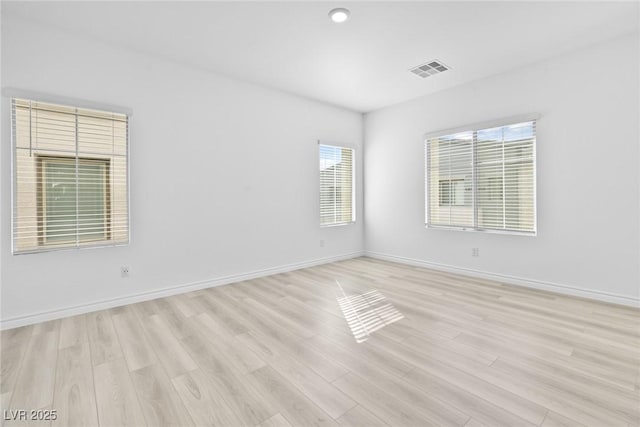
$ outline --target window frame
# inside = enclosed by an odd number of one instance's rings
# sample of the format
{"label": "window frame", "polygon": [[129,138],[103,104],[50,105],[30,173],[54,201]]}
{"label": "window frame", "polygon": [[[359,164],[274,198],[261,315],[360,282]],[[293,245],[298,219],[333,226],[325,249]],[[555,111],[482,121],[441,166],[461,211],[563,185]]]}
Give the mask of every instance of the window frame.
{"label": "window frame", "polygon": [[347,225],[356,223],[356,203],[357,199],[356,194],[356,158],[357,148],[349,144],[328,142],[323,142],[318,139],[316,150],[318,156],[316,165],[319,166],[321,158],[320,150],[322,146],[337,148],[342,149],[347,149],[351,151],[351,214],[351,221],[337,222],[322,224],[322,217],[321,208],[322,204],[321,191],[321,171],[318,166],[318,199],[319,203],[318,212],[318,221],[321,228],[345,226]]}
{"label": "window frame", "polygon": [[[130,169],[131,159],[130,154],[131,120],[134,112],[129,108],[79,99],[9,87],[4,87],[1,92],[2,96],[9,105],[8,111],[11,115],[10,129],[11,135],[11,192],[10,196],[11,202],[11,252],[13,256],[60,251],[70,251],[84,249],[120,247],[131,245],[131,208]],[[17,162],[17,135],[15,123],[14,99],[29,100],[33,102],[46,103],[81,109],[93,110],[126,116],[126,147],[124,163],[126,198],[126,237],[121,240],[113,240],[113,230],[108,232],[109,238],[105,240],[94,240],[72,244],[57,245],[44,243],[39,224],[37,233],[38,247],[30,249],[16,249],[15,234],[18,182],[16,178]],[[40,187],[42,183],[41,168],[37,164],[36,171],[36,191],[40,191]],[[109,216],[108,221],[113,222],[111,205],[105,209]],[[89,160],[106,160],[104,159],[83,156],[77,158]],[[46,154],[41,157],[59,157],[54,155]],[[112,188],[107,187],[112,198]],[[113,167],[110,163],[107,167]],[[76,157],[69,157],[75,160]]]}
{"label": "window frame", "polygon": [[[538,232],[537,209],[537,142],[538,133],[537,129],[540,118],[540,113],[531,113],[492,120],[425,133],[422,138],[424,150],[424,177],[423,188],[425,223],[425,229],[463,231],[536,237]],[[474,225],[469,226],[444,225],[429,223],[431,204],[429,190],[430,169],[429,160],[429,144],[427,140],[451,134],[461,133],[466,131],[475,133],[479,130],[508,126],[514,124],[532,121],[536,123],[535,141],[532,148],[533,185],[532,189],[533,213],[533,231],[506,229],[485,228],[478,225],[477,214],[478,197],[477,192],[478,185],[477,178],[477,163],[476,142],[473,143],[472,152],[472,206]]]}

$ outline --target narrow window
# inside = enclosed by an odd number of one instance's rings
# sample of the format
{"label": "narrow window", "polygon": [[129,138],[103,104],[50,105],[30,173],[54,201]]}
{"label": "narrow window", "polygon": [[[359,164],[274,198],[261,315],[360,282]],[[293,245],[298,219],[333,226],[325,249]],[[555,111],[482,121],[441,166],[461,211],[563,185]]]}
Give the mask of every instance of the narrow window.
{"label": "narrow window", "polygon": [[320,186],[320,222],[321,226],[337,225],[350,223],[355,221],[354,200],[355,196],[354,185],[354,150],[350,148],[319,144]]}

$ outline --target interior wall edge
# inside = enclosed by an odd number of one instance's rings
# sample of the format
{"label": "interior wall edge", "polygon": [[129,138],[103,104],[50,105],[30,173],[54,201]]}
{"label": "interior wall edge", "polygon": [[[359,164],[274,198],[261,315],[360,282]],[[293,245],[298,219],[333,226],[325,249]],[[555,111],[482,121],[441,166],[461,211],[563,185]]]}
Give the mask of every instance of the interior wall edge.
{"label": "interior wall edge", "polygon": [[564,295],[586,298],[592,300],[603,302],[640,308],[640,296],[636,297],[598,291],[567,285],[496,273],[444,264],[423,260],[384,253],[372,251],[365,251],[364,256],[377,259],[436,270],[478,278],[491,280],[513,285],[534,289],[548,291]]}
{"label": "interior wall edge", "polygon": [[87,313],[146,301],[203,289],[231,284],[242,281],[254,279],[311,267],[364,256],[364,250],[349,253],[266,268],[249,272],[181,284],[160,289],[78,305],[24,315],[6,319],[0,319],[0,331],[28,325]]}

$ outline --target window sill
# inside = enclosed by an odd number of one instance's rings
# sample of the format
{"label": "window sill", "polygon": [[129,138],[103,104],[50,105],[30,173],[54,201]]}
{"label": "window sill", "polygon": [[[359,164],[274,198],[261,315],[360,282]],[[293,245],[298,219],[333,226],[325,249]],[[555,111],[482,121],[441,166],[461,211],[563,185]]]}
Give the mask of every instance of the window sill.
{"label": "window sill", "polygon": [[336,223],[328,224],[322,224],[321,223],[320,228],[325,228],[338,227],[350,225],[356,223],[356,221],[351,221],[349,222]]}
{"label": "window sill", "polygon": [[115,242],[106,240],[104,241],[97,241],[86,243],[82,243],[76,246],[58,246],[52,245],[42,246],[32,249],[12,251],[12,255],[18,255],[53,252],[78,250],[87,249],[92,249],[125,246],[129,245],[129,241],[119,242]]}
{"label": "window sill", "polygon": [[509,230],[504,230],[482,229],[470,227],[464,227],[444,226],[425,224],[425,229],[444,230],[457,231],[476,232],[490,234],[514,235],[518,236],[537,237],[537,230],[532,232]]}

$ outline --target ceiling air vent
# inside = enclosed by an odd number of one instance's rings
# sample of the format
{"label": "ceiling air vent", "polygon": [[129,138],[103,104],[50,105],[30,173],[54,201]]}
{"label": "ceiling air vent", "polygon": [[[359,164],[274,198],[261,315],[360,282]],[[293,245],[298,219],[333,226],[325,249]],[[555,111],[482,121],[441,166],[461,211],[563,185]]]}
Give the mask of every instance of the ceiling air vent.
{"label": "ceiling air vent", "polygon": [[438,60],[433,60],[426,63],[417,66],[410,69],[409,71],[414,74],[420,77],[425,78],[449,70],[450,68]]}

